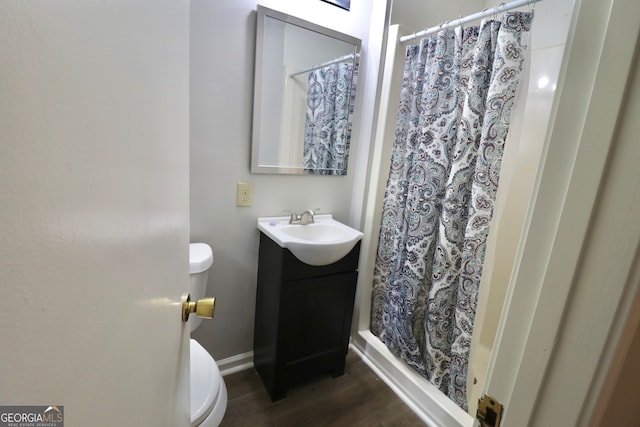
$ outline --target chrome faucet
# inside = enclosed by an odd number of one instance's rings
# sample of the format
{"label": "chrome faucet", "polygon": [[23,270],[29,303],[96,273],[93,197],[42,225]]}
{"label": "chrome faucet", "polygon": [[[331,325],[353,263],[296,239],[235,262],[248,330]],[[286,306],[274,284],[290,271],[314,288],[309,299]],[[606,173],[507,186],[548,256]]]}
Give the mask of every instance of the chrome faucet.
{"label": "chrome faucet", "polygon": [[314,210],[309,209],[305,211],[299,215],[294,212],[291,212],[291,216],[288,224],[295,224],[306,225],[311,224],[315,222],[315,217],[314,219],[315,214]]}

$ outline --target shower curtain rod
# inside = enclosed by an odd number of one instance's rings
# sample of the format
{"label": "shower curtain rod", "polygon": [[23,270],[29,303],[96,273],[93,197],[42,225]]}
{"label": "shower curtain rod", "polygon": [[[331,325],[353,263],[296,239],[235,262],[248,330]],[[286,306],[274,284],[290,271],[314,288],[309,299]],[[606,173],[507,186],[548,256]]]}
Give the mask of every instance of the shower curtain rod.
{"label": "shower curtain rod", "polygon": [[322,68],[329,65],[346,61],[354,58],[354,57],[359,57],[359,54],[355,54],[351,53],[353,54],[348,54],[343,56],[326,62],[309,68],[307,69],[290,74],[289,77],[291,78],[297,75],[302,74]]}
{"label": "shower curtain rod", "polygon": [[444,23],[407,36],[400,37],[399,42],[402,43],[421,37],[432,34],[444,29],[452,28],[463,25],[466,23],[477,20],[496,14],[541,1],[542,0],[517,0],[509,3],[502,3],[496,7],[484,10],[465,17],[461,17],[457,19],[449,20]]}

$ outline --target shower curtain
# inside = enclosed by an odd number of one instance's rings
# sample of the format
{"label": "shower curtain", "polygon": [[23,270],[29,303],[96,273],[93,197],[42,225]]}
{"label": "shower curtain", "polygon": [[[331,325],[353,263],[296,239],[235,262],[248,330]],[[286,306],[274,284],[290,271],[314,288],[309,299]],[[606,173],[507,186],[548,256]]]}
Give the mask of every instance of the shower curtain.
{"label": "shower curtain", "polygon": [[354,75],[354,65],[350,63],[337,63],[309,72],[304,144],[303,165],[305,174],[340,175],[346,175],[351,132],[350,114],[353,110],[355,88]]}
{"label": "shower curtain", "polygon": [[485,20],[477,27],[441,30],[436,37],[421,40],[420,44],[407,47],[403,82],[395,132],[390,173],[386,187],[373,283],[371,331],[381,339],[389,349],[431,382],[463,409],[467,410],[466,387],[467,365],[486,244],[498,183],[503,147],[507,135],[511,111],[522,74],[526,47],[523,41],[533,19],[532,13],[512,12],[504,15],[501,21]]}

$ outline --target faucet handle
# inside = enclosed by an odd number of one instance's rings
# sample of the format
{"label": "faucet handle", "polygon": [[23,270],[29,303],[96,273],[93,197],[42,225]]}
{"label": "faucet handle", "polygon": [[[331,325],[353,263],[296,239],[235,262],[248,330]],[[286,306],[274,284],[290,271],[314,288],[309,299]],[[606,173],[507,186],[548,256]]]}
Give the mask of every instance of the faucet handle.
{"label": "faucet handle", "polygon": [[297,214],[293,211],[287,209],[283,210],[283,211],[290,214],[289,224],[293,224],[295,222],[300,221],[300,215]]}

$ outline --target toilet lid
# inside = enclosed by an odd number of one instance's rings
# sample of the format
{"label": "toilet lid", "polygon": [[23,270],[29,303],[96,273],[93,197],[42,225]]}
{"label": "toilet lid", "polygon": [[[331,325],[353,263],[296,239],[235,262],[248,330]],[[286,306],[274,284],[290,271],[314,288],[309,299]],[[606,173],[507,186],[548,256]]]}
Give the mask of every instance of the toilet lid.
{"label": "toilet lid", "polygon": [[191,338],[190,343],[190,360],[191,418],[192,425],[197,425],[211,412],[218,397],[221,381],[221,376],[217,365],[209,353],[195,340]]}
{"label": "toilet lid", "polygon": [[190,274],[199,273],[205,271],[209,269],[213,263],[213,255],[212,250],[210,246],[204,243],[191,243],[189,246],[189,270]]}

